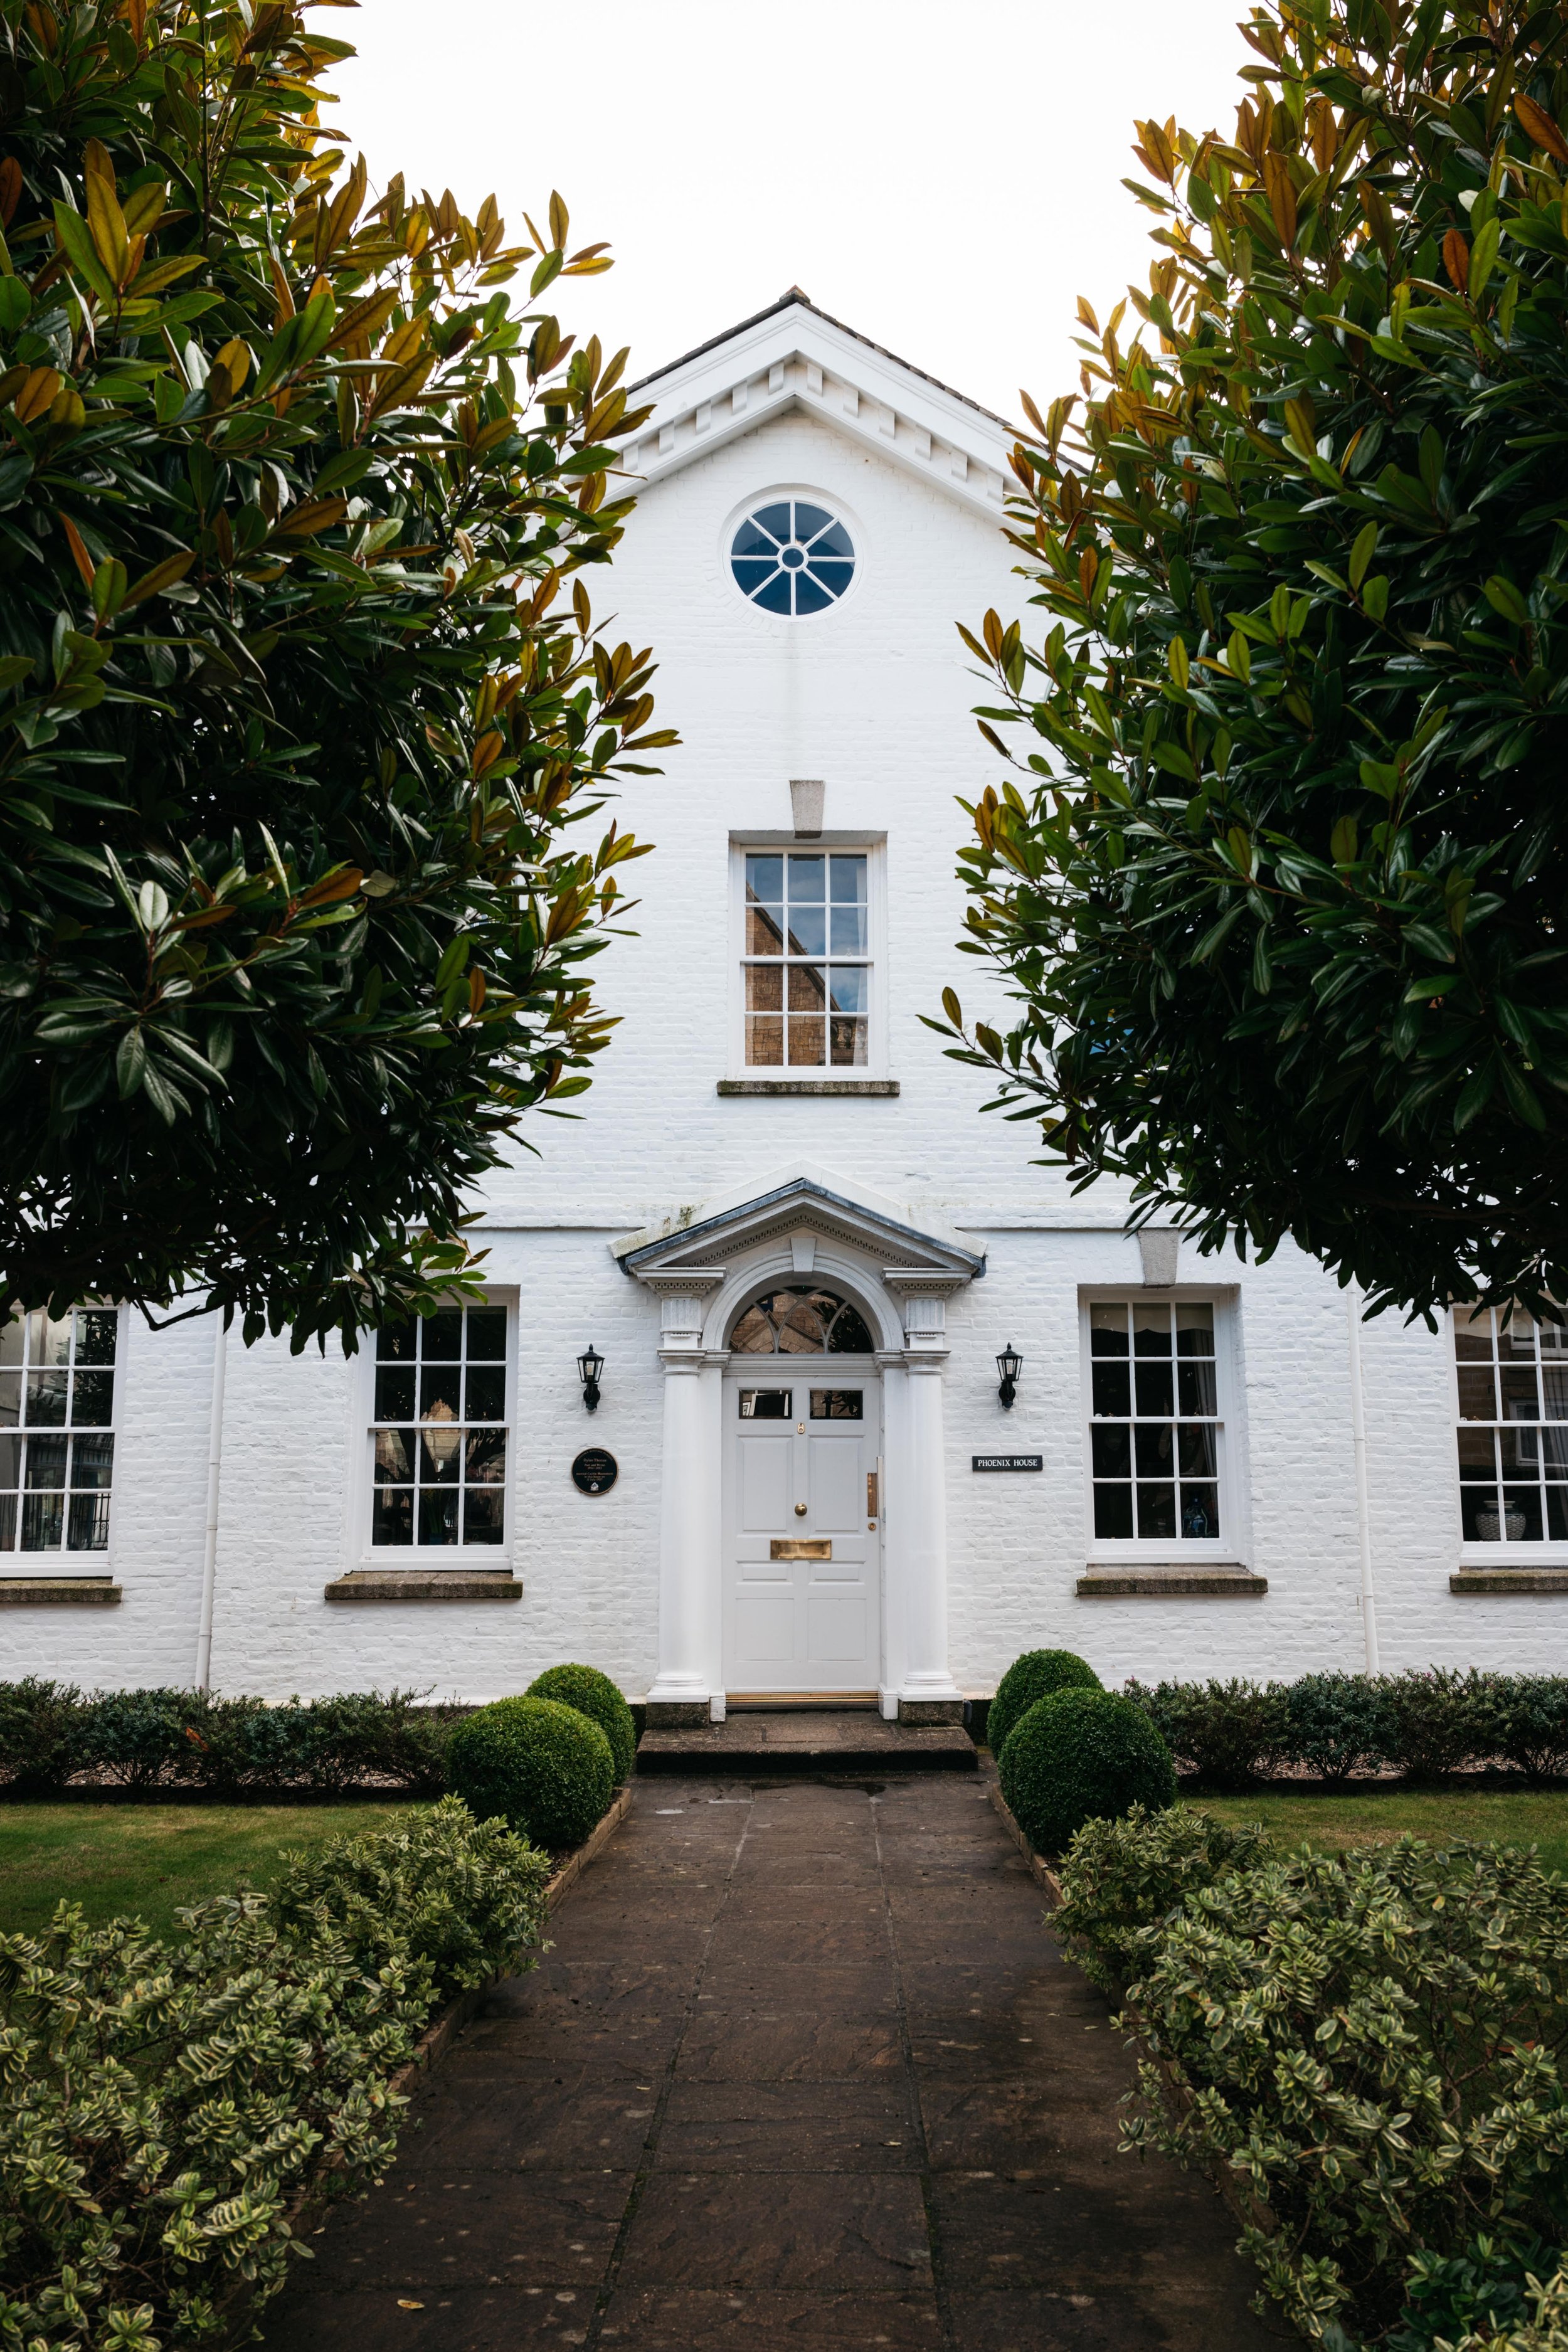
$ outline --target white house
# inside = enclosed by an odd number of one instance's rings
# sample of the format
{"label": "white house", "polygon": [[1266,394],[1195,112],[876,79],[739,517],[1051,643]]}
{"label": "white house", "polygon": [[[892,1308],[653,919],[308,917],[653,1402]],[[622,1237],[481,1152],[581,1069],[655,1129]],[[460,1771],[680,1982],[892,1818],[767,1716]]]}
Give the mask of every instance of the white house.
{"label": "white house", "polygon": [[[620,632],[657,649],[660,711],[682,734],[665,774],[626,793],[626,818],[653,840],[636,928],[597,967],[620,1027],[578,1123],[546,1122],[483,1201],[491,1307],[451,1314],[348,1362],[223,1339],[205,1318],[157,1335],[128,1313],[12,1328],[0,1342],[0,1667],[102,1685],[192,1681],[278,1696],[399,1683],[479,1698],[521,1688],[547,1663],[589,1660],[679,1721],[766,1694],[855,1694],[917,1719],[940,1719],[1037,1643],[1082,1652],[1107,1679],[1432,1664],[1561,1664],[1568,1575],[1567,1360],[1553,1332],[1359,1325],[1337,1286],[1288,1249],[1263,1266],[1198,1256],[1172,1233],[1126,1236],[1123,1199],[1107,1183],[1077,1197],[1032,1160],[1033,1129],[979,1116],[980,1085],[921,1023],[949,981],[974,999],[978,967],[958,956],[960,810],[993,774],[954,620],[1024,605],[1001,530],[1008,425],[791,294],[651,378],[655,411],[626,456],[646,487],[612,579]],[[592,1347],[604,1360],[590,1415],[577,1360]],[[1007,1402],[997,1357],[1020,1359]]]}

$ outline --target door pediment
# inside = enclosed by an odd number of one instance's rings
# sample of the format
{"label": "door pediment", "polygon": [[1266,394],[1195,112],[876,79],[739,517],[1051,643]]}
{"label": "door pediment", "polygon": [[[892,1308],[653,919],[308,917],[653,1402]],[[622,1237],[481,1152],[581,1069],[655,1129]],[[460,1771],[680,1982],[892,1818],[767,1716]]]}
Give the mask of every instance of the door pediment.
{"label": "door pediment", "polygon": [[847,1251],[902,1288],[925,1276],[946,1289],[983,1276],[986,1261],[949,1236],[922,1230],[893,1214],[889,1204],[857,1197],[809,1174],[795,1174],[756,1196],[702,1213],[661,1235],[635,1235],[614,1252],[625,1273],[662,1290],[673,1288],[676,1277],[725,1277],[739,1259],[787,1247],[799,1272],[810,1272],[801,1244],[815,1236],[832,1249]]}

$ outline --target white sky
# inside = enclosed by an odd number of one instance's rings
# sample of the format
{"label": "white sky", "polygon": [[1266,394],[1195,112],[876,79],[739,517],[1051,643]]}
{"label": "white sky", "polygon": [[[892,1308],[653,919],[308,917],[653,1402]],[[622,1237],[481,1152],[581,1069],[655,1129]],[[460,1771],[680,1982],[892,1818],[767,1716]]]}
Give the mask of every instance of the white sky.
{"label": "white sky", "polygon": [[540,222],[552,185],[571,206],[573,244],[608,239],[617,264],[607,275],[554,289],[550,299],[567,327],[632,347],[631,377],[647,373],[800,285],[817,306],[986,405],[1016,419],[1020,383],[1041,404],[1077,383],[1072,317],[1080,291],[1104,314],[1131,279],[1144,283],[1152,217],[1124,189],[1134,115],[1230,130],[1248,51],[1237,30],[1239,0],[363,0],[357,14],[321,11],[317,26],[355,42],[361,57],[334,78],[341,102],[327,114],[363,151],[375,184],[401,167],[412,189],[450,187],[469,216],[488,192],[520,232],[524,207]]}

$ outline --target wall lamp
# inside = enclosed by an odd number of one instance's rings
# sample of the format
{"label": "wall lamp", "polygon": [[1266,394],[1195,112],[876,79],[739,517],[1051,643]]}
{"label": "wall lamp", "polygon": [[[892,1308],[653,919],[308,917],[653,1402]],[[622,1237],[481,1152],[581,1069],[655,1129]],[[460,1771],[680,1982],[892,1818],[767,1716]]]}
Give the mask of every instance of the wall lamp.
{"label": "wall lamp", "polygon": [[577,1360],[579,1375],[582,1382],[584,1406],[589,1412],[595,1412],[601,1400],[599,1379],[605,1366],[605,1360],[594,1349],[592,1343]]}
{"label": "wall lamp", "polygon": [[998,1354],[996,1360],[1000,1375],[999,1398],[1004,1408],[1010,1410],[1016,1400],[1016,1385],[1022,1369],[1022,1357],[1010,1345]]}

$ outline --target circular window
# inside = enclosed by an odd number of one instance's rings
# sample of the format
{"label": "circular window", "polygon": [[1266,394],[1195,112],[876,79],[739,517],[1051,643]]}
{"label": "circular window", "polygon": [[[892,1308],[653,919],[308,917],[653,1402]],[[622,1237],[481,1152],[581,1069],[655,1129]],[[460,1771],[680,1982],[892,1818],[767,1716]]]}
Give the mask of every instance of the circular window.
{"label": "circular window", "polygon": [[731,1335],[730,1348],[738,1353],[773,1354],[870,1353],[876,1344],[857,1307],[834,1290],[805,1284],[784,1286],[753,1302],[739,1318]]}
{"label": "circular window", "polygon": [[757,508],[741,525],[732,539],[730,560],[734,579],[747,599],[763,611],[801,617],[826,609],[844,595],[853,578],[857,556],[845,524],[819,504],[802,499],[780,499]]}

